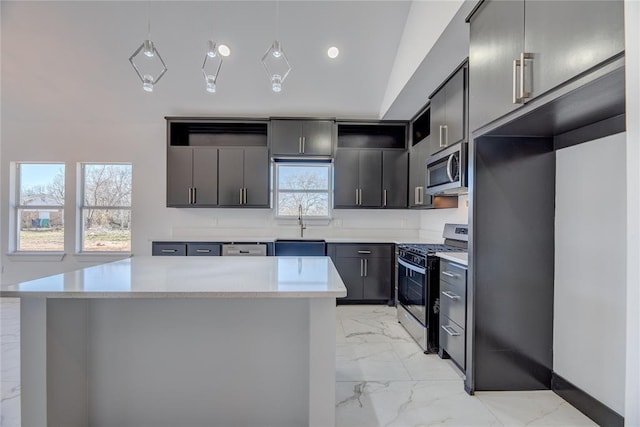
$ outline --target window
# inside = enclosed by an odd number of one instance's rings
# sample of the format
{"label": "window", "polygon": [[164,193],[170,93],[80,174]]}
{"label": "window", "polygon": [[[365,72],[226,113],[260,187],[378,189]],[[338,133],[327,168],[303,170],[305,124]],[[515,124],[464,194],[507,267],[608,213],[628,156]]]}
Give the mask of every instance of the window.
{"label": "window", "polygon": [[80,209],[81,227],[81,251],[126,252],[131,251],[131,191],[132,169],[130,164],[92,164],[86,163],[81,165],[81,187],[80,194],[81,205]]}
{"label": "window", "polygon": [[275,162],[274,188],[277,217],[297,217],[301,206],[303,216],[329,219],[331,202],[331,163],[326,161],[304,162]]}
{"label": "window", "polygon": [[15,246],[17,251],[53,251],[60,252],[64,250],[64,233],[65,165],[58,163],[17,163],[15,212],[16,216],[16,239]]}

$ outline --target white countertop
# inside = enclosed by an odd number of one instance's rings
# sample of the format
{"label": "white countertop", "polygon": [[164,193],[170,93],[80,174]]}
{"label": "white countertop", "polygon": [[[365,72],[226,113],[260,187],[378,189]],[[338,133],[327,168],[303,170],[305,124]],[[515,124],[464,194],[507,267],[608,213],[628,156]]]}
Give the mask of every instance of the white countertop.
{"label": "white countertop", "polygon": [[468,253],[464,252],[437,252],[436,255],[441,258],[464,265],[464,266],[468,266]]}
{"label": "white countertop", "polygon": [[301,239],[294,237],[274,237],[270,236],[260,237],[253,236],[243,237],[228,237],[202,237],[168,238],[164,239],[160,238],[151,240],[157,242],[198,242],[235,243],[271,243],[277,240],[299,240],[303,241],[310,240],[323,240],[327,243],[372,243],[417,244],[443,244],[443,238],[437,241],[418,238],[414,238],[406,237],[402,238],[394,237],[379,237],[375,236],[361,237],[306,237]]}
{"label": "white countertop", "polygon": [[25,282],[0,286],[0,297],[90,298],[302,298],[337,298],[346,296],[346,289],[343,282],[329,257],[159,257],[143,256],[130,258]]}

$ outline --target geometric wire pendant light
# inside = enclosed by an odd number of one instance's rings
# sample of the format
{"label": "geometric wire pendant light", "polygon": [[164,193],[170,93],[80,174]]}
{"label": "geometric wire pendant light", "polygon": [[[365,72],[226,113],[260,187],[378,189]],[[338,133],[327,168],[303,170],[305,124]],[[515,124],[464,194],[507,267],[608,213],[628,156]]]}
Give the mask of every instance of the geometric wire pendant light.
{"label": "geometric wire pendant light", "polygon": [[276,38],[272,44],[267,50],[263,56],[261,61],[270,80],[272,90],[277,93],[281,92],[282,88],[282,84],[289,74],[292,68],[278,38],[279,10],[279,2],[276,0]]}
{"label": "geometric wire pendant light", "polygon": [[149,16],[148,21],[148,29],[147,38],[134,52],[128,59],[143,84],[143,89],[147,92],[152,92],[156,83],[160,80],[167,70],[166,65],[151,39],[150,34],[151,25]]}

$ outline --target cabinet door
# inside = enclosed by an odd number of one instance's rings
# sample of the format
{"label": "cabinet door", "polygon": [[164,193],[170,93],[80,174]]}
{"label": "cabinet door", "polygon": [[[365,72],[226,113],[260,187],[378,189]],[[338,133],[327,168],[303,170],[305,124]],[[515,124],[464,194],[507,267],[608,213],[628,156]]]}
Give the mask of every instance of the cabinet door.
{"label": "cabinet door", "polygon": [[541,0],[525,0],[525,51],[533,54],[533,60],[526,62],[528,68],[525,80],[533,98],[549,90],[608,59],[624,50],[624,2],[620,0],[555,1]]}
{"label": "cabinet door", "polygon": [[360,207],[382,207],[382,156],[380,151],[376,150],[363,150],[359,152],[358,171],[358,184],[360,191]]}
{"label": "cabinet door", "polygon": [[519,104],[513,104],[513,61],[519,57],[524,48],[524,0],[514,1],[486,0],[471,18],[470,35],[469,65],[470,117],[470,130],[473,131],[486,124],[518,108]]}
{"label": "cabinet door", "polygon": [[363,300],[363,280],[362,276],[363,268],[363,263],[361,258],[336,258],[334,261],[335,266],[347,289],[347,296],[340,300]]}
{"label": "cabinet door", "polygon": [[425,185],[426,163],[427,156],[426,155],[431,136],[428,137],[412,147],[409,154],[409,207],[420,207],[424,205],[428,197],[424,190]]}
{"label": "cabinet door", "polygon": [[218,202],[218,150],[214,148],[204,147],[193,148],[193,177],[194,197],[193,204],[197,206],[215,206]]}
{"label": "cabinet door", "polygon": [[446,146],[445,136],[443,128],[446,124],[446,86],[438,91],[431,99],[431,123],[430,136],[427,153],[427,157],[439,151]]}
{"label": "cabinet door", "polygon": [[270,131],[271,135],[271,151],[272,155],[298,155],[302,153],[302,143],[301,139],[302,135],[302,121],[294,120],[271,120],[271,127]]}
{"label": "cabinet door", "polygon": [[331,121],[304,121],[302,130],[303,142],[302,152],[306,155],[314,155],[331,156],[332,152],[332,146],[333,124]]}
{"label": "cabinet door", "polygon": [[387,300],[391,299],[392,280],[391,267],[391,260],[387,258],[366,258],[365,261],[363,291],[363,299],[368,300]]}
{"label": "cabinet door", "polygon": [[382,163],[383,191],[383,206],[389,208],[407,208],[408,172],[408,152],[401,150],[394,151],[383,151]]}
{"label": "cabinet door", "polygon": [[462,141],[465,137],[465,74],[466,70],[464,67],[458,70],[446,84],[446,130],[444,133],[445,145],[449,146]]}
{"label": "cabinet door", "polygon": [[240,206],[242,196],[241,194],[244,180],[244,149],[240,148],[221,148],[219,151],[219,185],[218,189],[219,193],[219,205],[224,206]]}
{"label": "cabinet door", "polygon": [[248,148],[244,152],[244,185],[246,196],[245,205],[253,207],[269,207],[269,162],[267,149],[261,148],[254,149]]}
{"label": "cabinet door", "polygon": [[176,147],[169,147],[167,159],[167,207],[186,206],[190,205],[190,188],[192,187],[193,155],[193,150],[190,148]]}
{"label": "cabinet door", "polygon": [[334,207],[354,207],[357,205],[356,194],[358,187],[358,169],[359,151],[342,149],[336,152],[334,168]]}

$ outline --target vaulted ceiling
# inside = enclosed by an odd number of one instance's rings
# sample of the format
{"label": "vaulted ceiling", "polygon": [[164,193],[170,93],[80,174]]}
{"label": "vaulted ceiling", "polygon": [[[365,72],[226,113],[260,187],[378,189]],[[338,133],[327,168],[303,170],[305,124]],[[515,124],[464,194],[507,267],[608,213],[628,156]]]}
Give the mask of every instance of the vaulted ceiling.
{"label": "vaulted ceiling", "polygon": [[[406,65],[396,63],[401,43],[405,43],[403,60],[412,55],[410,34],[404,34],[413,3],[398,1],[169,1],[140,2],[116,1],[58,2],[2,1],[2,90],[3,120],[58,120],[150,122],[167,115],[225,116],[311,116],[379,118],[384,105],[392,103],[403,85],[397,81],[412,76]],[[127,59],[146,37],[148,21],[151,25],[151,38],[167,64],[168,72],[157,84],[153,93],[146,93]],[[280,93],[273,93],[260,59],[277,35],[293,68]],[[228,44],[233,51],[222,66],[215,95],[206,92],[201,68],[208,39]],[[331,44],[340,48],[340,57],[331,61],[325,53]],[[425,53],[423,47],[415,50],[414,64],[418,64]],[[443,2],[429,2],[435,13]]]}

